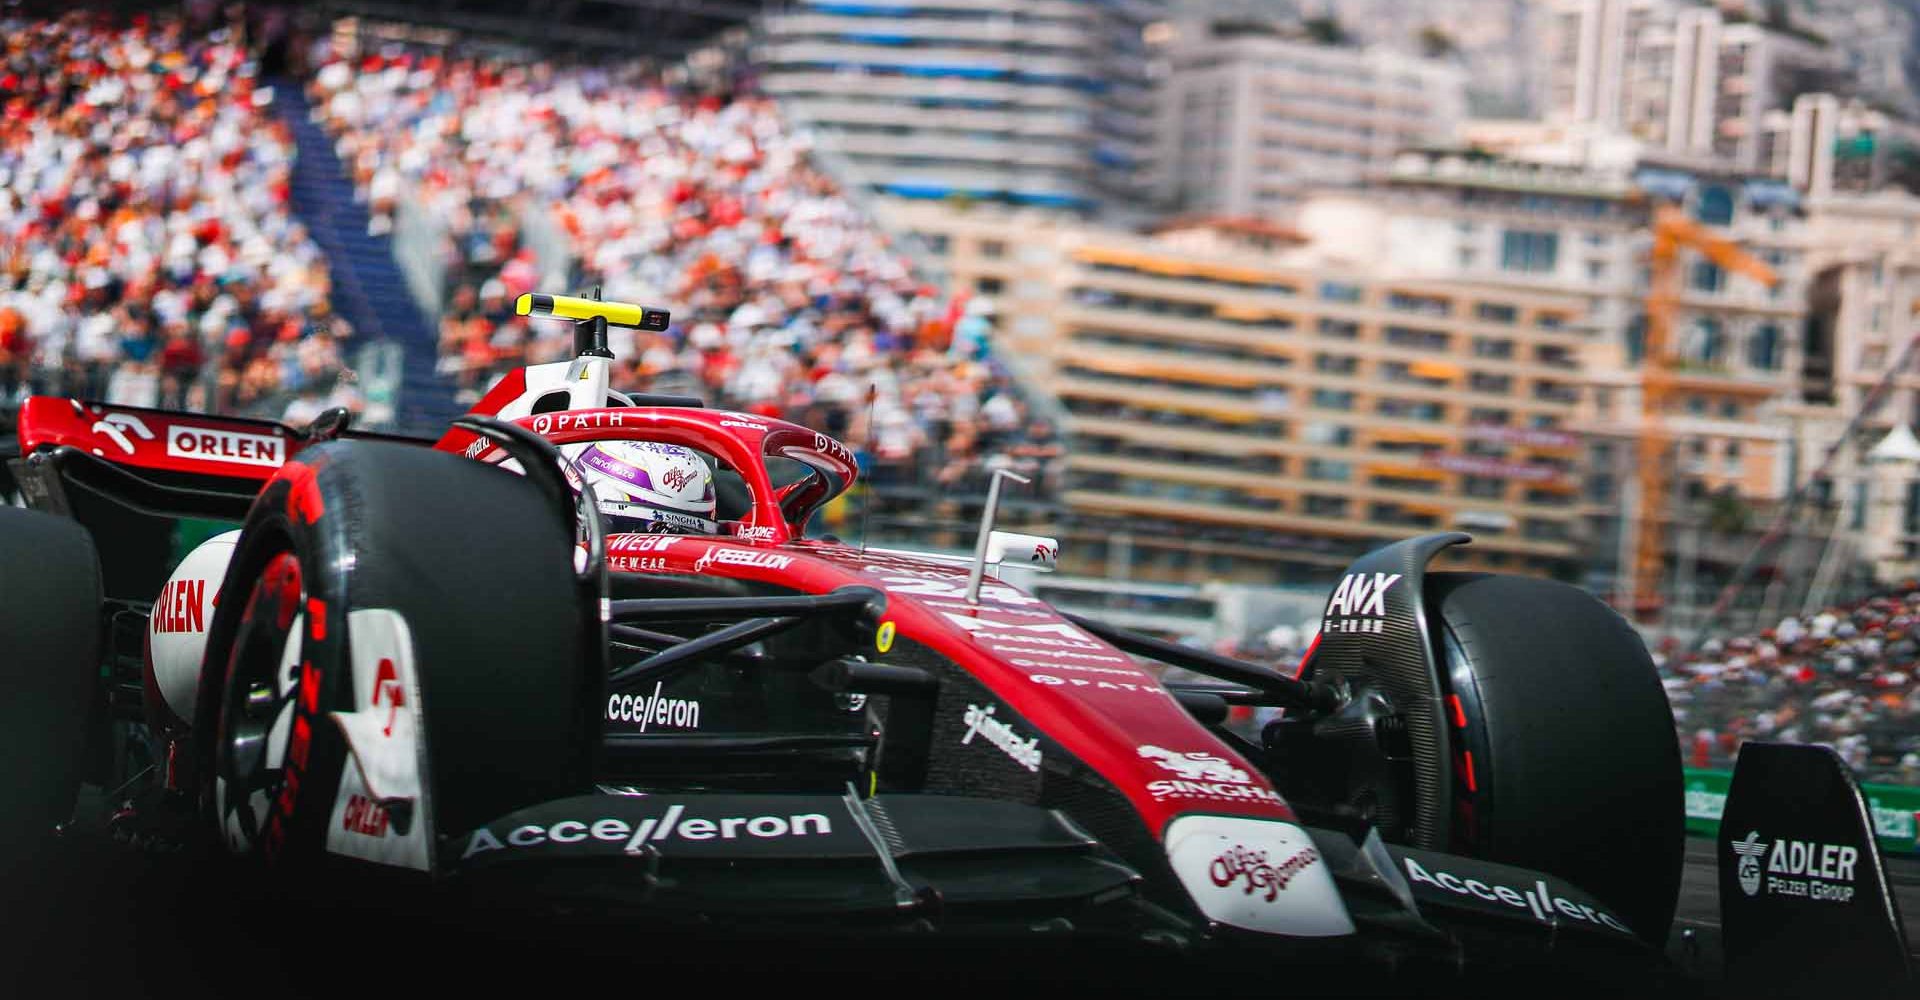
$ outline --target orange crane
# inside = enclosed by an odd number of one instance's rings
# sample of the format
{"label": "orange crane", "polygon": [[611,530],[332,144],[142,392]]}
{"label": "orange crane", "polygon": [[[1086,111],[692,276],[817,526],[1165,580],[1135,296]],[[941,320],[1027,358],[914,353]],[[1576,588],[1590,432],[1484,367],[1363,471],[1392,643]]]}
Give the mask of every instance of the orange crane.
{"label": "orange crane", "polygon": [[1765,264],[1691,218],[1676,206],[1664,203],[1656,208],[1652,227],[1653,241],[1650,253],[1650,289],[1645,301],[1644,367],[1642,381],[1642,422],[1637,451],[1638,504],[1634,519],[1634,552],[1631,589],[1633,612],[1644,617],[1657,614],[1663,605],[1658,591],[1665,567],[1665,508],[1669,487],[1669,450],[1673,442],[1664,422],[1674,383],[1670,336],[1678,306],[1682,250],[1691,249],[1726,271],[1745,275],[1771,287],[1779,277]]}

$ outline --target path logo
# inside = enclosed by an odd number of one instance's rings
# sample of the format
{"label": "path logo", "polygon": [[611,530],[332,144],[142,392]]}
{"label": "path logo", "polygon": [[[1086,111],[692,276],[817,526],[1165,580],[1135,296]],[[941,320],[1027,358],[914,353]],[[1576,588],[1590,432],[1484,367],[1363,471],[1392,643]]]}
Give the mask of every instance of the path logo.
{"label": "path logo", "polygon": [[1750,831],[1744,840],[1730,841],[1730,846],[1739,859],[1736,870],[1738,881],[1743,891],[1751,897],[1759,893],[1761,878],[1760,856],[1767,851],[1770,842],[1759,839],[1757,831]]}

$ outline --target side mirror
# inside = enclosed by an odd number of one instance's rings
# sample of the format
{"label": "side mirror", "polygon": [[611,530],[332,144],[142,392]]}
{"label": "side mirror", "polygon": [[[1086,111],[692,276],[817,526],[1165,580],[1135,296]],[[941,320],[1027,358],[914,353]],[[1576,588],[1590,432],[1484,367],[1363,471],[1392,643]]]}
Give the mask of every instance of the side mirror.
{"label": "side mirror", "polygon": [[989,533],[986,561],[990,565],[1013,564],[1040,571],[1050,572],[1056,569],[1059,546],[1058,540],[1048,537],[996,530]]}

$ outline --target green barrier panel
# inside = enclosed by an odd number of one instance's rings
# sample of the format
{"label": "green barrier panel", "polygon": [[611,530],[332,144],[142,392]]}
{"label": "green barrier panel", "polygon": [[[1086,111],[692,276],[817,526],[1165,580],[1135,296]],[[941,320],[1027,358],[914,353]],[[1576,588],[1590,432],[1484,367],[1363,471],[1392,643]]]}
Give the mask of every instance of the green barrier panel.
{"label": "green barrier panel", "polygon": [[[1876,835],[1882,851],[1906,854],[1920,853],[1920,837],[1916,833],[1916,812],[1920,812],[1920,789],[1876,784],[1863,784],[1862,789],[1871,809]],[[1685,768],[1685,793],[1686,827],[1691,834],[1711,836],[1717,833],[1732,772]]]}

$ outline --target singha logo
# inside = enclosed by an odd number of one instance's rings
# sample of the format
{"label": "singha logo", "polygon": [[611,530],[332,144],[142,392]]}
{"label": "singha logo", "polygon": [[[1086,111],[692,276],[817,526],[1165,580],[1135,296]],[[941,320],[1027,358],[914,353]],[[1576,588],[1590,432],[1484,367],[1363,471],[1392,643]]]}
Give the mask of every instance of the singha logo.
{"label": "singha logo", "polygon": [[1736,870],[1739,885],[1747,895],[1753,896],[1758,893],[1761,881],[1761,874],[1759,857],[1766,852],[1770,843],[1759,839],[1757,831],[1750,831],[1745,840],[1731,841],[1730,846],[1739,859]]}
{"label": "singha logo", "polygon": [[1249,773],[1235,767],[1226,759],[1201,752],[1179,753],[1152,745],[1138,747],[1137,753],[1141,758],[1153,760],[1159,767],[1176,773],[1185,780],[1245,783],[1249,781]]}

